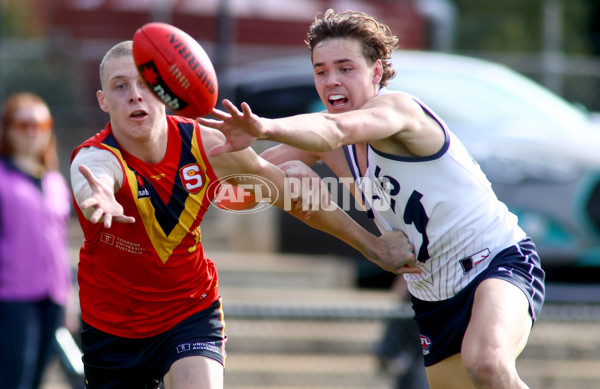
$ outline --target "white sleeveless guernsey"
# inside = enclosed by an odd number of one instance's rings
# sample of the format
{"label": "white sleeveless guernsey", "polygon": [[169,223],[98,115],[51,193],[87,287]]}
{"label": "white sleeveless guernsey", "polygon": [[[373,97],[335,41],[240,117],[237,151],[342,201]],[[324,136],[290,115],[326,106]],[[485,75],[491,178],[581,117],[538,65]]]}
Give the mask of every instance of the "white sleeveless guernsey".
{"label": "white sleeveless guernsey", "polygon": [[517,223],[517,219],[495,195],[487,178],[461,142],[429,108],[415,98],[424,110],[439,123],[445,134],[445,144],[439,152],[429,157],[401,157],[380,152],[367,144],[367,166],[364,178],[360,174],[353,145],[345,146],[345,153],[358,187],[362,192],[367,209],[373,216],[380,231],[400,230],[405,232],[414,247],[421,274],[404,274],[409,290],[416,298],[427,301],[438,301],[450,298],[456,294],[486,268],[497,253],[525,238],[525,234]]}

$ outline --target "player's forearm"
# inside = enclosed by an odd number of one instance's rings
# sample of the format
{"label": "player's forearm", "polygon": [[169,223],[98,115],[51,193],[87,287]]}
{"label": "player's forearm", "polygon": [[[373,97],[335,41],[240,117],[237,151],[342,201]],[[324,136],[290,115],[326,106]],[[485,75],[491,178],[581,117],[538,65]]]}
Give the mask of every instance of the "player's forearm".
{"label": "player's forearm", "polygon": [[321,209],[308,219],[298,217],[308,225],[319,230],[329,234],[339,239],[357,250],[361,253],[368,259],[372,261],[377,261],[389,254],[386,244],[377,237],[366,230],[351,218],[336,205],[335,210],[327,210]]}
{"label": "player's forearm", "polygon": [[319,114],[306,114],[277,119],[262,119],[264,122],[264,130],[263,135],[259,136],[259,139],[270,140],[290,145],[299,149],[316,152],[325,152],[333,150],[343,145],[343,134],[334,120],[330,120],[327,115]]}

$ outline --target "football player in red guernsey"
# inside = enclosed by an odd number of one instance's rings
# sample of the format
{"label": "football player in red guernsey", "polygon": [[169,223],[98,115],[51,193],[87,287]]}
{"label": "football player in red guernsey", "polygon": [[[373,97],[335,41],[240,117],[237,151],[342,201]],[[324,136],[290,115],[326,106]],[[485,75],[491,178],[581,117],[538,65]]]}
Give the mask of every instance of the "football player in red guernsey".
{"label": "football player in red guernsey", "polygon": [[[206,150],[224,142],[224,136],[218,131],[200,126],[196,121],[178,116],[166,115],[165,107],[144,84],[134,63],[131,40],[115,45],[105,56],[100,65],[101,90],[96,93],[101,109],[109,114],[110,120],[105,129],[76,148],[72,155],[71,178],[76,209],[85,237],[80,253],[78,277],[83,325],[82,332],[83,359],[88,388],[156,388],[162,381],[166,389],[197,388],[222,389],[225,336],[216,266],[205,254],[201,241],[200,223],[219,187],[218,178],[234,175],[260,178],[254,183],[258,189],[284,191],[284,171],[258,157],[250,148],[218,157],[207,157]],[[308,219],[295,211],[290,211],[307,223],[346,242],[383,268],[397,273],[415,271],[412,248],[402,233],[392,232],[378,238],[361,228],[340,209],[332,211],[319,210]],[[277,196],[273,204],[283,208],[283,196]]]}

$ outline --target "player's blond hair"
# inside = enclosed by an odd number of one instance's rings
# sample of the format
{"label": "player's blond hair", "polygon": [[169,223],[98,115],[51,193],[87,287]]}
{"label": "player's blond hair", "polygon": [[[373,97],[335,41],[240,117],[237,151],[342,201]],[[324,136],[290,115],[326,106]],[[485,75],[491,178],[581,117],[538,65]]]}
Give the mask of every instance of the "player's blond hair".
{"label": "player's blond hair", "polygon": [[108,62],[113,59],[119,58],[125,56],[133,56],[133,40],[126,40],[128,41],[123,41],[113,46],[104,56],[100,64],[99,69],[100,79],[103,90],[104,88],[104,79],[105,67]]}
{"label": "player's blond hair", "polygon": [[380,87],[386,86],[389,79],[395,77],[395,72],[391,66],[391,59],[393,50],[398,46],[398,38],[393,34],[388,26],[379,22],[375,19],[365,13],[356,11],[349,11],[337,13],[332,9],[328,9],[321,18],[316,17],[314,22],[310,26],[306,41],[305,41],[311,51],[311,55],[317,45],[324,40],[338,38],[350,38],[355,39],[361,43],[364,56],[370,64],[374,63],[377,59],[381,60],[383,68],[383,75],[380,83]]}

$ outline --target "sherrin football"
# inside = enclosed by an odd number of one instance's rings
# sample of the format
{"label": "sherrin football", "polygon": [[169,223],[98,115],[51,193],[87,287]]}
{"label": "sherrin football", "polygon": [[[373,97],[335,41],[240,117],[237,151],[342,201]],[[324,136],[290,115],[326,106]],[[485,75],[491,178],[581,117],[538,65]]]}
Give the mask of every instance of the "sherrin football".
{"label": "sherrin football", "polygon": [[164,23],[153,22],[144,25],[135,32],[133,39],[133,53],[134,61],[143,79],[153,93],[175,114],[193,118],[206,116],[215,107],[218,96],[218,86],[215,71],[210,59],[200,44],[189,35],[177,27]]}

